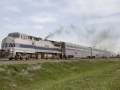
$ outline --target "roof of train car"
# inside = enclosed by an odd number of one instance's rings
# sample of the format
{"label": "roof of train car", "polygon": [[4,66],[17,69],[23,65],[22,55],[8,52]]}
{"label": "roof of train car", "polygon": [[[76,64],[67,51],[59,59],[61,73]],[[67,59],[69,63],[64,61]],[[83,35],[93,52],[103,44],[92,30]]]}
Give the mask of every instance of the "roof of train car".
{"label": "roof of train car", "polygon": [[14,33],[17,33],[23,35],[30,36],[36,38],[40,38],[42,41],[42,38],[29,35],[23,33],[17,32],[14,32],[10,33],[7,35]]}
{"label": "roof of train car", "polygon": [[[94,50],[105,51],[109,53],[113,53],[113,52],[100,49],[89,47],[76,44],[65,42],[59,41],[47,40],[43,40],[45,41],[49,41],[53,43],[59,44],[66,43],[68,45],[73,45],[78,47],[91,48]],[[17,32],[11,32],[14,33],[18,33],[24,35],[30,36],[36,38],[40,38],[42,41],[42,38],[29,35],[23,33]],[[9,32],[8,36],[10,34]]]}
{"label": "roof of train car", "polygon": [[84,46],[76,44],[65,42],[63,43],[66,43],[68,45],[73,45],[83,47],[88,48],[92,48],[90,47]]}
{"label": "roof of train car", "polygon": [[73,45],[80,47],[78,46],[86,48],[92,48],[94,50],[103,52],[112,53],[114,52],[103,50],[104,49],[99,49],[90,47],[79,45],[66,42],[63,43],[66,43],[67,45],[71,45],[75,46]]}

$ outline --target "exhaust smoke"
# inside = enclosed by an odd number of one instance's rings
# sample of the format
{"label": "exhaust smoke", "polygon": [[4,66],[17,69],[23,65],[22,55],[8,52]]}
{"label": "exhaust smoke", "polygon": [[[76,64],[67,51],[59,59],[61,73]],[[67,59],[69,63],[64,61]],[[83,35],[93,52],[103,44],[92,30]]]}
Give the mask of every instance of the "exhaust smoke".
{"label": "exhaust smoke", "polygon": [[115,50],[117,43],[119,39],[120,35],[116,33],[114,27],[111,27],[107,29],[101,30],[97,30],[95,27],[87,28],[83,30],[72,24],[71,24],[66,28],[62,26],[59,26],[61,27],[53,32],[49,33],[49,35],[47,35],[45,39],[53,38],[59,35],[60,37],[61,35],[61,38],[65,36],[68,36],[66,37],[71,38],[71,35],[76,37],[77,38],[74,38],[78,40],[76,44],[82,45],[81,42],[85,43],[87,44],[82,44],[85,46],[90,45],[91,47],[94,46],[98,48],[98,47],[104,49],[106,48],[111,51]]}

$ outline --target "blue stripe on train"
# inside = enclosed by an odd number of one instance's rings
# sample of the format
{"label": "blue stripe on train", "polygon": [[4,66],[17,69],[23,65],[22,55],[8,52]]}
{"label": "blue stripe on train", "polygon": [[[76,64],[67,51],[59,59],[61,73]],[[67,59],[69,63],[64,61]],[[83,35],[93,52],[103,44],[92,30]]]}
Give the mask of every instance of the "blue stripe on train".
{"label": "blue stripe on train", "polygon": [[72,49],[66,48],[66,50],[74,51],[85,52],[92,52],[89,50],[90,51],[80,50]]}
{"label": "blue stripe on train", "polygon": [[43,50],[49,50],[60,51],[58,49],[54,48],[44,47],[34,46],[30,45],[18,44],[10,44],[9,47],[13,47],[26,48],[32,49]]}
{"label": "blue stripe on train", "polygon": [[[59,51],[61,51],[55,48],[43,47],[35,46],[31,45],[19,44],[9,44],[9,47],[14,47],[27,48],[31,49],[44,50],[48,50]],[[87,51],[79,50],[78,50],[66,48],[66,50],[78,51],[82,52],[86,52]],[[87,52],[89,52],[88,50]]]}

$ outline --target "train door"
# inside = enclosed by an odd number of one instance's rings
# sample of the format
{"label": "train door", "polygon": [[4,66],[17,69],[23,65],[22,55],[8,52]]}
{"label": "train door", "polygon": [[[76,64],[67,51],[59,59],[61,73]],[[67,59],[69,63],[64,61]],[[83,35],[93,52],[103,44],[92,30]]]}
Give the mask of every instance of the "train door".
{"label": "train door", "polygon": [[30,45],[33,45],[32,42],[33,39],[31,35],[30,37]]}
{"label": "train door", "polygon": [[62,52],[62,57],[65,58],[66,54],[66,46],[64,42],[63,42],[61,46]]}
{"label": "train door", "polygon": [[34,48],[36,51],[37,52],[36,42],[36,38],[34,36],[33,40],[33,44]]}

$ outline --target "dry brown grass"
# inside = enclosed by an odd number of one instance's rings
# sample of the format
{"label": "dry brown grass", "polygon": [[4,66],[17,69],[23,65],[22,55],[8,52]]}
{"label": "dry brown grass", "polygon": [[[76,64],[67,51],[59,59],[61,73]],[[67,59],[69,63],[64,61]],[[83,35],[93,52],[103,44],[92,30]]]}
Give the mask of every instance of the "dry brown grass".
{"label": "dry brown grass", "polygon": [[[37,59],[23,60],[22,61],[20,60],[15,61],[17,60],[10,60],[12,61],[6,60],[0,60],[0,65],[13,64],[35,64],[39,63],[52,62],[69,62],[73,61],[84,60],[92,62],[101,61],[116,61],[114,62],[120,61],[120,58],[106,58],[102,59],[74,59],[60,60],[62,59],[58,60],[54,60],[48,59],[50,60],[42,59]],[[37,67],[33,67],[34,69],[39,68],[39,66]],[[1,68],[1,70],[2,70],[2,69]]]}
{"label": "dry brown grass", "polygon": [[0,71],[4,71],[4,69],[2,68],[0,68]]}

